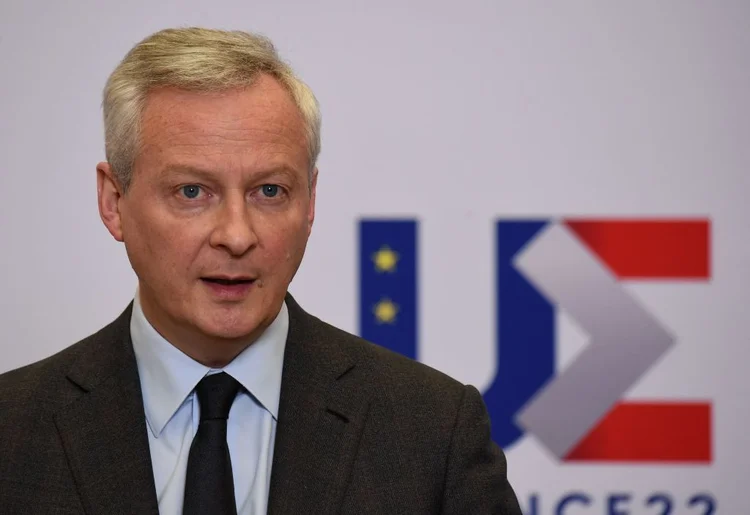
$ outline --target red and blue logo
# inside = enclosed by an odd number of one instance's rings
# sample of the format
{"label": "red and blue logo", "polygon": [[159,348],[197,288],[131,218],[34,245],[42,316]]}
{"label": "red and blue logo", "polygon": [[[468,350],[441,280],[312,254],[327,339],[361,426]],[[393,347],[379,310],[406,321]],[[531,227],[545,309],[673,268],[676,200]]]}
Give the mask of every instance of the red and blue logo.
{"label": "red and blue logo", "polygon": [[[677,337],[622,287],[627,281],[707,281],[710,277],[710,223],[703,219],[598,219],[520,220],[497,220],[494,265],[497,362],[495,379],[483,393],[492,421],[493,440],[506,449],[528,433],[562,461],[650,462],[711,463],[711,403],[678,401],[624,402],[621,397],[678,342]],[[419,301],[417,219],[360,221],[360,334],[365,338],[417,360]],[[556,310],[564,310],[589,334],[590,343],[565,370],[555,370],[557,339]]]}

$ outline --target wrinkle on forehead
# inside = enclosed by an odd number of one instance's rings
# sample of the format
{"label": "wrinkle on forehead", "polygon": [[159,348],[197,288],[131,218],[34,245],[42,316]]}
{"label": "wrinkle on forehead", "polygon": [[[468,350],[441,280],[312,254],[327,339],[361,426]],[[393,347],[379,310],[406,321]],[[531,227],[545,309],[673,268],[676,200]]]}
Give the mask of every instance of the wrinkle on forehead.
{"label": "wrinkle on forehead", "polygon": [[157,89],[149,95],[142,122],[142,144],[138,159],[149,168],[160,167],[175,159],[207,160],[205,164],[218,160],[251,167],[268,165],[267,161],[284,161],[284,165],[307,175],[309,158],[303,117],[287,91],[273,78],[262,76],[256,83],[247,88],[215,92],[198,92],[167,88]]}

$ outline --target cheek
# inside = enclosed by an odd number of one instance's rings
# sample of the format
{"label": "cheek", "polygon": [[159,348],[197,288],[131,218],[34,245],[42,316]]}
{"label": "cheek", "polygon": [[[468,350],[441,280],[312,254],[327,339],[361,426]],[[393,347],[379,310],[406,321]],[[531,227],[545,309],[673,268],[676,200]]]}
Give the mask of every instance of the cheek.
{"label": "cheek", "polygon": [[165,217],[149,216],[145,212],[143,217],[130,217],[123,224],[123,230],[126,247],[134,268],[138,268],[139,275],[146,275],[156,282],[162,282],[166,276],[185,275],[200,248],[200,238],[196,231],[199,227],[182,224],[169,223]]}
{"label": "cheek", "polygon": [[267,266],[269,271],[273,271],[275,275],[280,274],[286,276],[292,274],[302,258],[307,239],[307,224],[295,224],[295,225],[270,231],[264,239],[265,244],[261,245],[264,251]]}

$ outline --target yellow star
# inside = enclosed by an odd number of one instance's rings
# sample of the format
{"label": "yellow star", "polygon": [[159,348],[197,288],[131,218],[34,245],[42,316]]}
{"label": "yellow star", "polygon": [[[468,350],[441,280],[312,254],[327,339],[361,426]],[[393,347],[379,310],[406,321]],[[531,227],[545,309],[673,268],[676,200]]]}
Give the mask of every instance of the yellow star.
{"label": "yellow star", "polygon": [[377,303],[373,309],[377,322],[391,324],[395,322],[395,319],[399,309],[398,305],[394,303],[389,299],[386,298]]}
{"label": "yellow star", "polygon": [[394,272],[396,268],[396,265],[399,259],[398,253],[392,250],[387,245],[383,245],[378,251],[373,254],[372,258],[375,264],[375,266],[378,272]]}

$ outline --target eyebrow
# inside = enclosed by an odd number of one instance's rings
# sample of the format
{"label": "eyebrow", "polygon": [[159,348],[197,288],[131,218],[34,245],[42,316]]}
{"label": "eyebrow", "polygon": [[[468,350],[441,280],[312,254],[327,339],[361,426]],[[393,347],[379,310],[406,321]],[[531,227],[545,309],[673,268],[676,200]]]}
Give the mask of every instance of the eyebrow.
{"label": "eyebrow", "polygon": [[204,179],[213,179],[215,174],[208,170],[188,165],[169,165],[162,169],[159,175],[162,178],[172,175],[188,175]]}
{"label": "eyebrow", "polygon": [[[167,165],[159,174],[161,178],[172,175],[187,176],[195,177],[206,181],[217,180],[216,172],[190,165],[178,165]],[[254,180],[260,180],[280,174],[287,177],[294,182],[298,182],[297,174],[289,167],[285,164],[252,174]]]}

